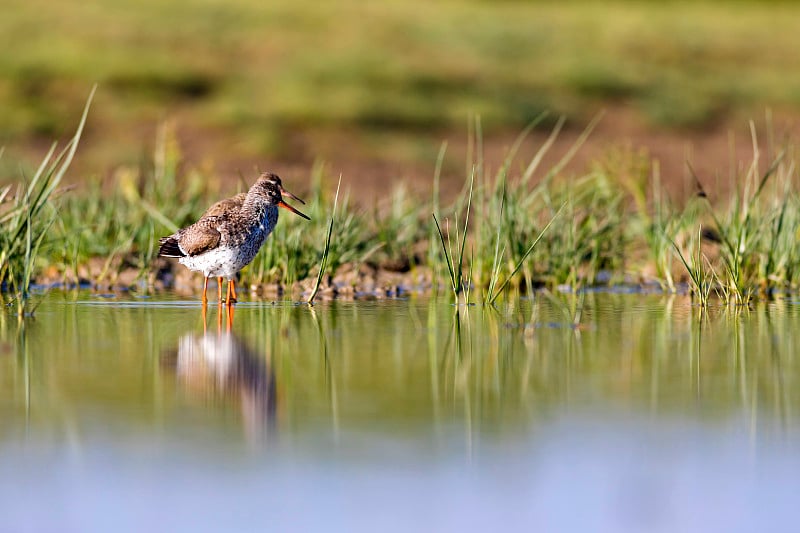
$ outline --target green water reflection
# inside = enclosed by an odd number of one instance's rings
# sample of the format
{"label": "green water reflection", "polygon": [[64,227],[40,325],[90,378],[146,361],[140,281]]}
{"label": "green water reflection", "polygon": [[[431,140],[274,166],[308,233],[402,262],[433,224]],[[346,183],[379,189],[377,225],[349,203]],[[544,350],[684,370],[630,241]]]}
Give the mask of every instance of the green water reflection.
{"label": "green water reflection", "polygon": [[[539,425],[566,415],[650,418],[667,423],[684,420],[708,425],[736,419],[755,433],[764,427],[783,429],[795,425],[798,413],[800,365],[796,356],[800,335],[800,316],[793,301],[762,303],[751,309],[712,309],[703,315],[687,298],[603,293],[515,301],[496,310],[477,306],[456,308],[444,300],[412,299],[376,302],[332,302],[310,307],[290,303],[241,303],[231,322],[212,305],[205,321],[196,302],[119,297],[103,298],[86,293],[54,293],[44,298],[33,319],[21,325],[8,315],[0,319],[0,413],[4,420],[0,434],[10,438],[34,431],[38,438],[77,439],[89,431],[123,439],[130,432],[185,437],[208,436],[247,441],[277,435],[298,437],[364,431],[434,441],[445,431],[461,431],[468,446],[474,435],[500,439],[530,432]],[[580,327],[572,327],[575,307],[581,306]]]}

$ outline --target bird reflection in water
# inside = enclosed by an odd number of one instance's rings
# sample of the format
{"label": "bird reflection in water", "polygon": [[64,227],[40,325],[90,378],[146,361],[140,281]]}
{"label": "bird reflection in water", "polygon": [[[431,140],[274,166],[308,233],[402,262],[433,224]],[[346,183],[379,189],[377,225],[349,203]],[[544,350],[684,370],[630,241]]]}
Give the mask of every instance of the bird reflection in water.
{"label": "bird reflection in water", "polygon": [[170,350],[161,357],[162,366],[173,370],[178,380],[190,394],[221,399],[232,398],[239,404],[246,435],[250,441],[260,441],[273,429],[276,412],[276,386],[274,373],[268,363],[267,355],[258,353],[232,332],[233,314],[229,309],[226,331],[222,331],[220,312],[216,332],[205,330],[203,334],[188,333],[179,339],[177,350]]}

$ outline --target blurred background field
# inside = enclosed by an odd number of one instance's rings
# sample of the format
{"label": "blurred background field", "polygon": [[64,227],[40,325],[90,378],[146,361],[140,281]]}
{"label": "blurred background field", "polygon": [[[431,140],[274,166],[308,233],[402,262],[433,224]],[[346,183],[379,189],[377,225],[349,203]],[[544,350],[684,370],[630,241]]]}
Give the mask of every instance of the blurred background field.
{"label": "blurred background field", "polygon": [[160,125],[167,121],[174,128],[184,164],[234,185],[240,172],[250,182],[257,167],[287,174],[290,183],[307,183],[314,161],[325,161],[328,173],[342,174],[357,200],[384,195],[389,182],[403,180],[412,186],[429,187],[441,142],[450,143],[442,174],[444,192],[462,187],[470,118],[480,116],[487,161],[499,161],[520,131],[544,110],[549,112],[522,149],[539,146],[561,115],[568,119],[552,154],[558,158],[592,118],[605,109],[605,114],[574,164],[586,164],[622,147],[659,159],[665,183],[684,179],[687,159],[702,174],[726,172],[736,154],[750,147],[748,119],[777,139],[800,132],[800,6],[793,2],[603,2],[353,1],[323,3],[298,0],[212,2],[205,0],[98,0],[59,2],[5,0],[0,25],[0,143],[7,148],[0,162],[0,181],[9,181],[38,162],[47,144],[71,135],[91,85],[100,85],[69,181],[105,176],[150,157]]}

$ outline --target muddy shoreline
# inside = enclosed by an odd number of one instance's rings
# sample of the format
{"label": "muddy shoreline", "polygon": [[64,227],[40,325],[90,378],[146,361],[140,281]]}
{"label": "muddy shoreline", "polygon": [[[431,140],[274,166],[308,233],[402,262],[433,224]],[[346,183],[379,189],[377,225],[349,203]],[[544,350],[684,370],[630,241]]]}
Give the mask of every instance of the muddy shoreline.
{"label": "muddy shoreline", "polygon": [[[335,275],[324,275],[316,300],[377,300],[397,298],[414,294],[419,295],[450,294],[450,287],[441,280],[435,281],[431,269],[426,266],[413,266],[403,271],[399,271],[367,263],[351,263],[340,266]],[[52,270],[47,274],[36,279],[30,288],[34,290],[59,290],[88,289],[100,294],[116,294],[150,292],[175,294],[187,297],[199,297],[203,287],[203,277],[163,258],[159,258],[150,271],[144,274],[134,268],[125,268],[111,276],[106,274],[102,280],[97,275],[91,276],[92,264],[97,264],[99,259],[79,268],[82,275],[76,280],[64,275],[56,275]],[[290,284],[273,282],[244,284],[237,283],[237,290],[254,300],[274,300],[286,298],[297,301],[305,301],[310,295],[317,277],[310,277]],[[598,283],[581,289],[640,294],[672,294],[687,295],[690,291],[687,281],[683,280],[677,283],[675,292],[666,291],[656,279],[627,276],[618,283]],[[209,293],[214,301],[217,293],[216,278],[211,278],[209,282]],[[565,285],[555,287],[556,292],[574,293],[576,288]],[[544,288],[541,283],[534,283],[535,290]],[[524,283],[514,289],[524,291]]]}
{"label": "muddy shoreline", "polygon": [[[85,288],[100,292],[121,293],[145,290],[159,292],[169,291],[184,296],[193,296],[202,294],[203,276],[190,271],[177,263],[161,258],[155,261],[152,269],[145,273],[133,268],[125,268],[113,273],[104,273],[99,270],[102,266],[99,258],[80,267],[77,279],[71,272],[59,273],[51,269],[35,279],[31,287],[35,289],[62,289]],[[326,274],[323,278],[316,299],[380,299],[397,297],[409,293],[430,293],[434,291],[432,270],[425,266],[416,266],[401,272],[366,263],[357,264],[353,263],[340,266],[335,275]],[[311,277],[288,284],[272,282],[267,283],[237,284],[238,290],[256,298],[273,299],[289,296],[293,299],[305,299],[311,293],[317,277]],[[215,297],[217,291],[216,280],[212,277],[209,283],[209,293]]]}

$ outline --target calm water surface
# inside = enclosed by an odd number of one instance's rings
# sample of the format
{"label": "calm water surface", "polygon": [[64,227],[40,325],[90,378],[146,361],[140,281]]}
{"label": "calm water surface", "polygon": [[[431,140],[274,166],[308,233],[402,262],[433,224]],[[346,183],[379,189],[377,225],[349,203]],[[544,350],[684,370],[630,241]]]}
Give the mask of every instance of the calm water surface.
{"label": "calm water surface", "polygon": [[[685,298],[607,293],[525,299],[497,308],[455,307],[443,299],[321,303],[313,308],[288,302],[241,302],[231,318],[212,304],[204,321],[198,302],[158,297],[99,296],[84,292],[44,296],[33,318],[20,326],[10,315],[0,316],[0,531],[294,530],[355,531],[531,530],[656,531],[794,531],[800,494],[800,359],[800,303],[788,300],[738,310],[712,309],[704,315]],[[576,309],[580,307],[580,328],[572,327]]]}

